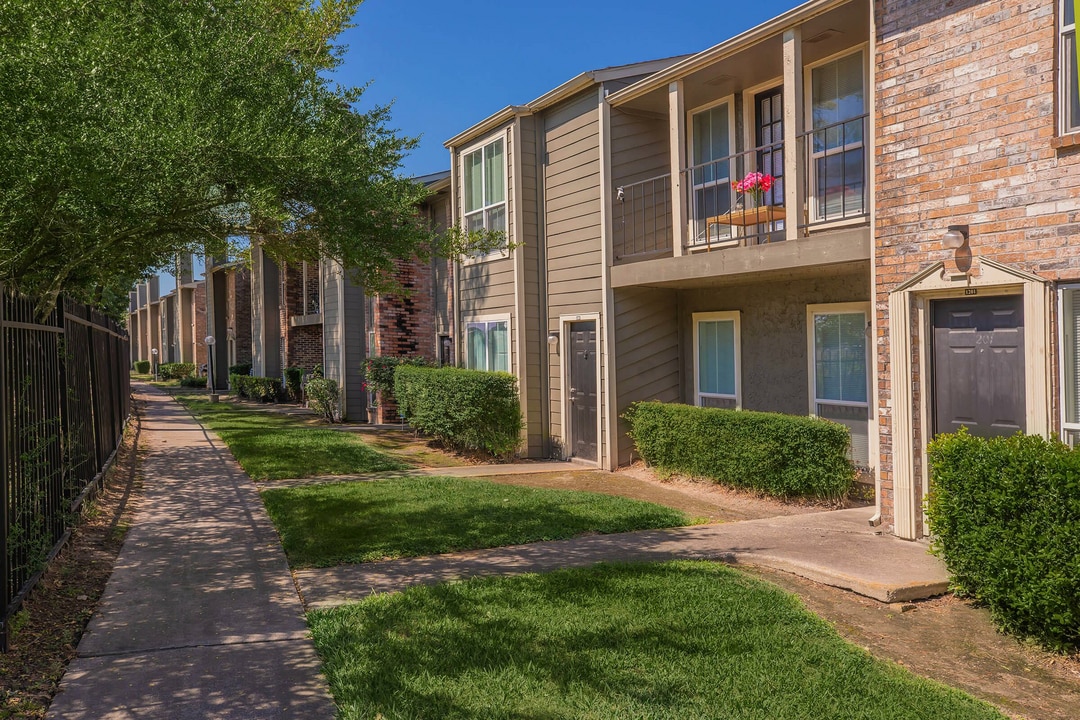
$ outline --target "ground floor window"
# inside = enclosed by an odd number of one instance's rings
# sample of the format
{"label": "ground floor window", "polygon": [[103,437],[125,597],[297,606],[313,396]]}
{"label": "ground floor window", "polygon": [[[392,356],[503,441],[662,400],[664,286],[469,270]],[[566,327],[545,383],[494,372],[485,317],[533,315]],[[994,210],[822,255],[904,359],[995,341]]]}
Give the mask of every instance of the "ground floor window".
{"label": "ground floor window", "polygon": [[870,359],[868,338],[869,308],[866,303],[846,303],[844,304],[808,306],[808,337],[811,414],[840,423],[848,427],[852,441],[852,458],[858,465],[869,465],[869,377]]}
{"label": "ground floor window", "polygon": [[509,318],[492,320],[486,319],[478,319],[465,322],[467,347],[466,354],[466,367],[470,369],[509,372]]}
{"label": "ground floor window", "polygon": [[695,403],[702,407],[741,408],[740,328],[738,312],[693,313],[695,373]]}
{"label": "ground floor window", "polygon": [[1062,440],[1073,447],[1080,446],[1080,286],[1065,286],[1060,291],[1060,372],[1062,399]]}

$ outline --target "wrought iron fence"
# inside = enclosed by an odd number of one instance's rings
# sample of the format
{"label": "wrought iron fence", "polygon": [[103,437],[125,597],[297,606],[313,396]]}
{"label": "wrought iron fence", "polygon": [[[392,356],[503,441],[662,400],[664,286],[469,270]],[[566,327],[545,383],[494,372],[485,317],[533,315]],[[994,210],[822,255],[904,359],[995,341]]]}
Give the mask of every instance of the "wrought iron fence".
{"label": "wrought iron fence", "polygon": [[613,209],[613,240],[614,260],[616,264],[672,254],[671,195],[670,175],[663,175],[636,183],[617,187]]}
{"label": "wrought iron fence", "polygon": [[806,190],[807,204],[801,228],[841,221],[868,218],[870,210],[869,186],[868,177],[870,167],[866,144],[869,133],[869,116],[865,114],[848,119],[814,128],[799,136],[803,182]]}
{"label": "wrought iron fence", "polygon": [[6,650],[9,621],[40,576],[47,563],[66,541],[72,521],[89,491],[93,489],[120,442],[130,409],[129,338],[118,324],[90,308],[63,299],[44,318],[37,313],[35,300],[13,294],[0,285],[0,466],[4,480],[0,484],[0,630],[0,649]]}

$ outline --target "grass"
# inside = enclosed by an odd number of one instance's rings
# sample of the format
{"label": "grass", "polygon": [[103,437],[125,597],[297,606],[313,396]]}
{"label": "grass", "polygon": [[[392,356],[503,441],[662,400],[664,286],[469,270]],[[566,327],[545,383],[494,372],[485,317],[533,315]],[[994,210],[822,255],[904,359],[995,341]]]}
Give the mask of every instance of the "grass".
{"label": "grass", "polygon": [[795,597],[734,570],[706,562],[675,562],[659,564],[611,565],[510,578],[471,580],[373,597],[361,603],[309,614],[309,624],[342,718],[588,718],[592,719],[735,718],[742,720],[902,719],[1001,720],[1005,717],[985,703],[878,659],[841,639],[826,623],[803,609]]}
{"label": "grass", "polygon": [[213,404],[196,394],[176,396],[199,420],[215,431],[228,446],[244,470],[255,480],[262,480],[365,473],[398,470],[406,468],[402,462],[370,447],[352,434],[312,425],[302,419],[281,414],[240,408],[227,403]]}
{"label": "grass", "polygon": [[280,534],[293,567],[317,567],[512,545],[547,540],[564,539],[591,532],[610,533],[689,524],[683,512],[651,503],[594,493],[521,487],[480,480],[436,477],[414,477],[269,490],[263,493],[264,502]]}

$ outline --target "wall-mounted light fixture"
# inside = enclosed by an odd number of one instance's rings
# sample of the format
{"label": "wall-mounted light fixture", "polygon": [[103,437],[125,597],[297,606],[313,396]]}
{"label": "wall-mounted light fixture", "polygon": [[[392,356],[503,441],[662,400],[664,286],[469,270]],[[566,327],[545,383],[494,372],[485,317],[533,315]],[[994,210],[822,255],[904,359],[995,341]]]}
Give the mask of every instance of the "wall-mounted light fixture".
{"label": "wall-mounted light fixture", "polygon": [[616,198],[619,202],[623,202],[625,198],[624,188],[620,186],[616,188]]}
{"label": "wall-mounted light fixture", "polygon": [[547,342],[551,350],[552,351],[558,353],[559,337],[559,333],[556,331],[552,331],[547,338]]}
{"label": "wall-mounted light fixture", "polygon": [[950,225],[947,230],[942,239],[944,247],[951,249],[958,250],[966,246],[969,240],[969,226],[965,225]]}

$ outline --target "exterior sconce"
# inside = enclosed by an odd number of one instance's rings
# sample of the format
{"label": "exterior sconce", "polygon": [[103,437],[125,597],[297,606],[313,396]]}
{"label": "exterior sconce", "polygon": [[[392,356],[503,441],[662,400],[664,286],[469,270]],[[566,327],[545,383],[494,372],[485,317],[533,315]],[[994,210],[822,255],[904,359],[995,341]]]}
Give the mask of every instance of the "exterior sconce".
{"label": "exterior sconce", "polygon": [[966,225],[951,225],[943,237],[943,246],[950,249],[959,250],[967,246],[969,239],[969,227]]}
{"label": "exterior sconce", "polygon": [[549,346],[553,352],[558,353],[559,336],[558,332],[550,332],[547,338],[547,342]]}
{"label": "exterior sconce", "polygon": [[616,201],[623,202],[625,197],[624,188],[620,186],[616,188]]}

